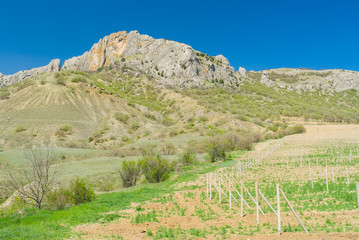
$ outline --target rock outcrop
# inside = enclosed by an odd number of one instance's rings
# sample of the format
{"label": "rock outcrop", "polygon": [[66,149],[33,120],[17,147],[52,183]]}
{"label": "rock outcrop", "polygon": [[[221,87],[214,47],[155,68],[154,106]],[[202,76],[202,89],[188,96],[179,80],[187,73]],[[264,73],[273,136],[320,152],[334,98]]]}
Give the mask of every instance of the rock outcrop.
{"label": "rock outcrop", "polygon": [[335,69],[329,70],[320,70],[294,69],[282,68],[280,69],[275,69],[267,70],[260,72],[262,73],[260,82],[265,85],[269,87],[284,88],[291,91],[295,91],[299,92],[306,91],[312,92],[318,90],[326,92],[340,92],[352,89],[359,90],[359,72],[344,70]]}
{"label": "rock outcrop", "polygon": [[269,79],[269,75],[267,71],[263,71],[261,76],[261,80],[260,82],[265,85],[269,87],[273,87],[274,85],[274,83]]}
{"label": "rock outcrop", "polygon": [[241,77],[245,78],[249,77],[247,75],[247,72],[245,68],[241,67],[239,67],[238,73],[239,73]]}
{"label": "rock outcrop", "polygon": [[35,68],[18,72],[12,75],[6,75],[0,74],[0,88],[6,86],[10,85],[23,80],[30,77],[35,77],[39,74],[44,73],[55,72],[60,71],[61,67],[60,66],[60,60],[58,59],[54,59],[47,65],[43,67]]}
{"label": "rock outcrop", "polygon": [[[237,72],[230,65],[229,61],[222,54],[214,57],[195,50],[189,45],[165,39],[155,39],[147,35],[142,35],[135,31],[128,32],[122,31],[104,37],[83,55],[66,60],[60,69],[60,59],[53,60],[46,66],[16,73],[8,76],[0,73],[0,87],[7,86],[44,72],[54,72],[62,70],[70,70],[92,72],[108,66],[120,67],[126,71],[131,71],[136,76],[146,74],[157,80],[158,87],[194,87],[203,86],[211,82],[221,86],[238,87],[240,82],[257,72],[250,71],[248,75],[246,69],[240,67]],[[345,70],[324,70],[318,71],[306,69],[289,69],[285,68],[262,71],[260,79],[257,73],[255,79],[269,87],[284,88],[299,92],[320,90],[330,92],[334,91],[338,92],[350,89],[359,90],[359,73]]]}
{"label": "rock outcrop", "polygon": [[114,64],[119,64],[135,70],[141,72],[149,74],[158,79],[160,84],[172,86],[176,85],[181,86],[199,86],[205,84],[205,81],[216,81],[228,85],[234,86],[240,81],[240,77],[224,56],[220,55],[213,57],[194,50],[193,48],[188,45],[169,40],[161,39],[155,39],[147,35],[141,35],[137,31],[114,33],[101,39],[98,43],[94,44],[90,51],[86,52],[81,56],[75,57],[65,61],[62,70],[94,71],[102,67]]}

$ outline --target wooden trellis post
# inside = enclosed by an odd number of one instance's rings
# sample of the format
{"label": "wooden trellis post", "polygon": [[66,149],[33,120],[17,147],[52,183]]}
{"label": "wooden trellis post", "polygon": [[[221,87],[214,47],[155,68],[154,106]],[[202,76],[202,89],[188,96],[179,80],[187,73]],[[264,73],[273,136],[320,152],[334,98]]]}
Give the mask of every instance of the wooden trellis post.
{"label": "wooden trellis post", "polygon": [[229,178],[229,206],[231,210],[232,206],[231,197],[232,196],[230,186],[231,188],[231,182]]}
{"label": "wooden trellis post", "polygon": [[328,183],[328,177],[327,170],[327,166],[326,164],[325,174],[326,180],[326,184],[327,194],[329,192]]}
{"label": "wooden trellis post", "polygon": [[312,172],[310,168],[309,171],[311,182],[312,190],[313,188],[313,181]]}
{"label": "wooden trellis post", "polygon": [[209,194],[209,173],[206,174],[207,180],[207,198]]}
{"label": "wooden trellis post", "polygon": [[281,227],[280,214],[280,197],[279,188],[279,184],[276,184],[277,196],[277,211],[278,215],[277,213],[278,229],[278,233],[280,236],[281,231]]}
{"label": "wooden trellis post", "polygon": [[209,176],[209,182],[210,186],[209,184],[210,191],[209,189],[210,199],[212,199],[212,173],[210,173]]}
{"label": "wooden trellis post", "polygon": [[219,194],[219,204],[221,204],[221,177],[218,178],[219,184],[218,183],[219,188],[219,192],[218,190]]}
{"label": "wooden trellis post", "polygon": [[257,226],[259,223],[259,204],[258,189],[258,183],[256,180],[255,184],[256,198],[256,210],[257,222]]}
{"label": "wooden trellis post", "polygon": [[308,231],[299,217],[292,206],[282,190],[279,188],[280,191],[283,197],[287,203],[290,208],[292,212],[295,216],[297,220],[300,224],[306,233],[310,233]]}
{"label": "wooden trellis post", "polygon": [[243,218],[243,199],[244,201],[243,196],[243,180],[241,180],[241,215]]}

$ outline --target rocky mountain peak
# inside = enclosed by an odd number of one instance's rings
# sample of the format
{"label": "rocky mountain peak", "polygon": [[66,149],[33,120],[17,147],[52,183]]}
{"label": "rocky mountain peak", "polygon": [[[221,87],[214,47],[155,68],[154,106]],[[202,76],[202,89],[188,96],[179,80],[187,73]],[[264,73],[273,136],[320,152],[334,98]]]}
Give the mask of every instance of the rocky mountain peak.
{"label": "rocky mountain peak", "polygon": [[155,39],[147,35],[142,35],[137,31],[128,32],[122,31],[110,35],[100,39],[98,43],[94,44],[90,50],[82,55],[65,61],[62,70],[94,71],[100,68],[113,64],[117,64],[124,65],[137,71],[150,74],[159,80],[160,84],[173,86],[178,85],[197,86],[202,85],[207,81],[219,81],[226,85],[236,85],[240,81],[240,77],[230,65],[228,60],[224,56],[220,55],[213,57],[194,50],[191,46],[181,43],[169,40],[161,39]]}

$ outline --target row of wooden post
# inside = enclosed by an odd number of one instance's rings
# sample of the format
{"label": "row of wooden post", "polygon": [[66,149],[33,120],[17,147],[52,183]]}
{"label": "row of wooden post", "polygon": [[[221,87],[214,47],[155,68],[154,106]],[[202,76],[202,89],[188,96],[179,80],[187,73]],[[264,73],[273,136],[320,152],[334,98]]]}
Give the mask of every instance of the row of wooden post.
{"label": "row of wooden post", "polygon": [[[325,171],[326,188],[327,193],[329,193],[329,185],[328,172],[328,168],[326,164]],[[309,176],[311,183],[312,188],[314,188],[313,181],[314,183],[314,179],[313,177],[311,168],[309,168]],[[346,184],[349,185],[350,183],[349,175],[347,167],[345,167],[346,177]],[[332,179],[333,183],[335,182],[335,178],[334,167],[332,167]]]}
{"label": "row of wooden post", "polygon": [[[212,200],[212,184],[218,192],[219,204],[221,204],[221,198],[222,194],[229,199],[229,204],[230,210],[232,207],[232,197],[240,206],[241,217],[243,214],[243,208],[245,203],[248,208],[250,207],[244,198],[243,192],[245,191],[256,205],[256,216],[257,226],[259,223],[259,219],[260,211],[264,216],[264,213],[259,204],[259,195],[261,197],[274,213],[277,217],[278,221],[278,232],[281,233],[281,227],[280,206],[280,195],[281,195],[290,208],[292,212],[306,233],[308,232],[303,223],[285,195],[277,183],[277,211],[275,210],[258,187],[258,182],[255,182],[255,193],[256,191],[255,200],[243,183],[243,179],[239,182],[241,187],[240,192],[236,189],[235,184],[236,182],[238,185],[238,181],[232,175],[232,180],[234,181],[234,185],[231,180],[226,173],[223,174],[222,168],[220,177],[217,173],[207,173],[207,196]],[[232,193],[233,188],[240,198],[240,202],[234,197]],[[225,185],[223,181],[223,175],[227,178],[228,182],[228,186]],[[228,191],[228,196],[222,188],[222,185],[226,187]],[[215,179],[213,178],[213,174],[217,178]],[[218,180],[218,185],[217,183],[215,180]]]}

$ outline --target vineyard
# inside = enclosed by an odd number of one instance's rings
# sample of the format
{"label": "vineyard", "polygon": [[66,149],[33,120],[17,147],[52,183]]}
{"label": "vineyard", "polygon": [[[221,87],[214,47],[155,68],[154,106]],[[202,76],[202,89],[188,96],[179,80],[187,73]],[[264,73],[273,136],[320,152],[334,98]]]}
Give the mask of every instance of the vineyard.
{"label": "vineyard", "polygon": [[343,239],[359,237],[358,219],[359,215],[356,188],[356,182],[358,182],[359,138],[357,126],[321,126],[306,126],[307,134],[291,136],[258,144],[256,150],[243,155],[235,153],[231,153],[233,159],[219,164],[215,167],[193,169],[198,178],[176,184],[170,193],[143,203],[135,203],[128,209],[104,215],[102,224],[87,224],[76,227],[74,231],[84,234],[85,238],[118,237],[125,239],[203,239],[323,239]]}

